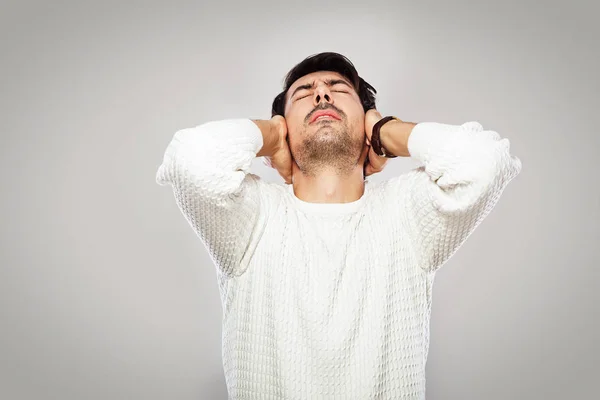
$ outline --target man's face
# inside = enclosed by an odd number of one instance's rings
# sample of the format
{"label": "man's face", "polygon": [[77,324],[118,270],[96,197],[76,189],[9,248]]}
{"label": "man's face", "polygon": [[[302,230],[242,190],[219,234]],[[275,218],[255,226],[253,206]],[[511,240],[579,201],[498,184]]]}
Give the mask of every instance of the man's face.
{"label": "man's face", "polygon": [[[286,94],[286,105],[284,115],[287,124],[289,145],[292,156],[304,174],[312,175],[325,168],[332,168],[340,173],[349,172],[357,165],[365,144],[364,119],[365,114],[359,97],[352,85],[346,78],[336,72],[320,71],[303,76],[293,83]],[[322,112],[328,112],[334,115],[315,118]]]}

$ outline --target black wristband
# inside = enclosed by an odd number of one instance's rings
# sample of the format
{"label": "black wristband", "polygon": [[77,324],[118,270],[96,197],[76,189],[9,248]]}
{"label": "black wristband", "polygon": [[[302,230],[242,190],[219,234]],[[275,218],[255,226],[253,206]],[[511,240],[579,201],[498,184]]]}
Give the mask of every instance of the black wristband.
{"label": "black wristband", "polygon": [[394,158],[398,156],[393,155],[386,151],[384,147],[382,146],[380,136],[380,130],[383,125],[389,121],[397,118],[393,116],[386,116],[380,120],[373,126],[371,140],[370,138],[371,145],[375,153],[375,154],[388,158]]}

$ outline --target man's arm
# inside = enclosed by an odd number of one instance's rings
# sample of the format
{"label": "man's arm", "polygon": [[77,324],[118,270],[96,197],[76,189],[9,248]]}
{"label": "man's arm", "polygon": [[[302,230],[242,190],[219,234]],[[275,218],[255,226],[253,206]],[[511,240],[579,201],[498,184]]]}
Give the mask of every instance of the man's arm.
{"label": "man's arm", "polygon": [[518,158],[510,154],[509,139],[501,139],[497,132],[484,129],[478,122],[473,121],[458,125],[453,125],[429,122],[415,124],[399,122],[392,124],[385,131],[386,123],[381,129],[381,144],[391,153],[397,155],[409,155],[421,162],[423,166],[391,180],[391,185],[398,190],[397,194],[407,206],[402,212],[409,223],[410,233],[420,266],[427,271],[435,271],[447,261],[495,206],[507,184],[521,171],[522,165]]}
{"label": "man's arm", "polygon": [[156,174],[156,182],[161,185],[171,184],[179,208],[189,223],[205,245],[218,270],[228,276],[238,276],[244,272],[260,238],[273,205],[268,203],[273,200],[264,190],[265,185],[258,176],[249,173],[252,160],[259,154],[268,155],[276,151],[278,132],[269,121],[244,119],[230,119],[210,122],[198,126],[177,131],[166,149],[163,161]]}

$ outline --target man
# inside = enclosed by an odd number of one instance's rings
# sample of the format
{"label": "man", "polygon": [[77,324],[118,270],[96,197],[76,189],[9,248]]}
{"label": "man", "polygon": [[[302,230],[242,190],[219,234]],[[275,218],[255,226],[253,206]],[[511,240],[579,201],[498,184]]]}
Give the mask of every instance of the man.
{"label": "man", "polygon": [[[375,89],[360,77],[349,60],[338,53],[322,53],[307,58],[288,73],[283,92],[274,99],[271,120],[235,119],[209,122],[174,133],[157,173],[158,184],[171,184],[180,209],[207,248],[217,268],[223,308],[223,366],[230,399],[423,399],[425,395],[425,367],[428,351],[432,285],[435,274],[493,208],[505,187],[521,170],[521,161],[509,153],[509,142],[473,121],[458,126],[431,122],[412,123],[396,118],[382,118],[375,108]],[[364,178],[382,170],[389,158],[411,155],[424,165],[378,184]],[[262,157],[285,178],[285,185],[266,182],[248,171],[254,157]]]}

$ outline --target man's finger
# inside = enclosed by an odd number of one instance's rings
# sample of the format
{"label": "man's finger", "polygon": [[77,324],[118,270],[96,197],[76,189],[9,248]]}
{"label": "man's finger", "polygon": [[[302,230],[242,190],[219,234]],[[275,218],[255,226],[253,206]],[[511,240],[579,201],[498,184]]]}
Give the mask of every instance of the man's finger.
{"label": "man's finger", "polygon": [[369,154],[368,156],[370,165],[372,166],[372,171],[377,172],[381,171],[388,160],[386,157],[380,156],[376,154],[372,148],[370,148]]}

